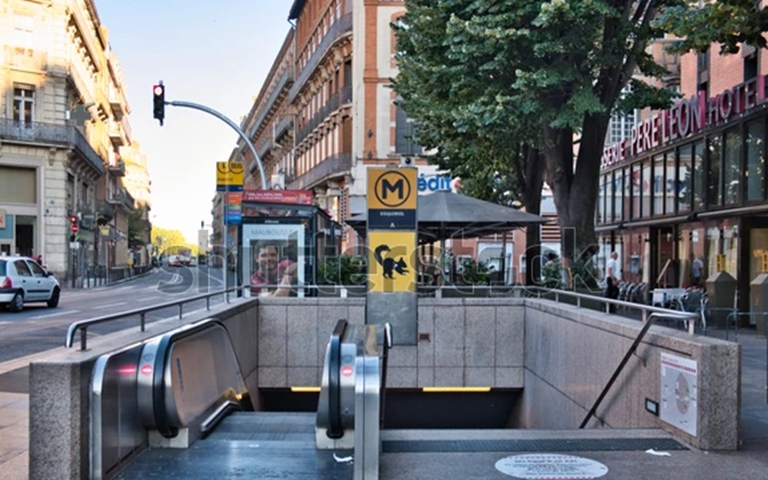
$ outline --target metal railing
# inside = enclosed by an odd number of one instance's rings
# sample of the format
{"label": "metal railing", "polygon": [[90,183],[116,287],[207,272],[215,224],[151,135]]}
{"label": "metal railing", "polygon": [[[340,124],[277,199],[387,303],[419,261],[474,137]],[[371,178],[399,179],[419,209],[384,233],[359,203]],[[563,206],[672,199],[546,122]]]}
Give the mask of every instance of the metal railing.
{"label": "metal railing", "polygon": [[617,379],[649,329],[657,318],[673,318],[683,320],[693,320],[699,316],[695,313],[671,312],[665,313],[653,312],[648,317],[633,343],[616,369],[613,374],[582,422],[579,427],[580,429],[584,428],[592,417],[596,413],[597,409]]}
{"label": "metal railing", "polygon": [[140,332],[146,331],[146,314],[156,311],[172,307],[178,307],[178,319],[183,319],[183,305],[201,300],[206,300],[206,310],[210,310],[210,299],[215,296],[224,295],[226,303],[230,303],[230,294],[250,287],[239,286],[224,290],[208,293],[147,307],[114,314],[106,315],[72,323],[67,330],[65,341],[65,348],[72,348],[76,334],[80,331],[80,351],[87,351],[87,329],[93,326],[119,320],[138,315],[140,323]]}
{"label": "metal railing", "polygon": [[35,122],[29,123],[22,123],[7,119],[0,119],[0,140],[67,146],[72,146],[100,175],[105,173],[104,160],[88,142],[81,132],[71,125],[61,125]]}
{"label": "metal railing", "polygon": [[307,172],[293,180],[288,185],[288,189],[304,189],[312,187],[318,182],[329,176],[336,174],[341,174],[352,168],[352,157],[350,152],[344,152],[331,155],[323,160],[313,167]]}

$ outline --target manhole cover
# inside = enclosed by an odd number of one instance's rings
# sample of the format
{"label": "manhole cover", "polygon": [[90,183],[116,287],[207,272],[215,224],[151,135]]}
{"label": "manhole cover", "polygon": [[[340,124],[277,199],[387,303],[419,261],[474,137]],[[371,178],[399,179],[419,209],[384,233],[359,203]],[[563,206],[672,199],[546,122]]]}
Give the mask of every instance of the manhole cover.
{"label": "manhole cover", "polygon": [[520,479],[595,479],[603,476],[609,471],[605,465],[590,459],[574,456],[555,454],[525,454],[510,456],[499,460],[495,465],[496,469],[502,473]]}

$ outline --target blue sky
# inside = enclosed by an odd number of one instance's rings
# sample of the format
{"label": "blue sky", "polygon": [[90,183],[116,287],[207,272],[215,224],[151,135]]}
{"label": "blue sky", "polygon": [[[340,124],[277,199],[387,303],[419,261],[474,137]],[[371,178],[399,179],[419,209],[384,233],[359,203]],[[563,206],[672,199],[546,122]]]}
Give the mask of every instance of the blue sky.
{"label": "blue sky", "polygon": [[211,222],[210,212],[215,191],[215,162],[227,160],[237,140],[237,134],[223,122],[210,115],[196,110],[168,106],[163,128],[152,117],[152,86],[161,79],[166,86],[166,101],[180,100],[203,104],[221,112],[239,125],[241,117],[247,114],[264,81],[290,27],[287,19],[292,0],[95,0],[101,22],[108,28],[110,45],[119,58],[124,74],[131,113],[129,117],[134,139],[138,141],[147,157],[152,185],[152,222],[160,227],[181,230],[189,242],[196,243],[200,221]]}

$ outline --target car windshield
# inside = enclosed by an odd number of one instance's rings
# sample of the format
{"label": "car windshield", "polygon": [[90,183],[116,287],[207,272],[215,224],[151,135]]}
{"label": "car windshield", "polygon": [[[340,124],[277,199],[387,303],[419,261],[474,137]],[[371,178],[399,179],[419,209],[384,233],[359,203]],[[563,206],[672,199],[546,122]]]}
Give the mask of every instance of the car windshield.
{"label": "car windshield", "polygon": [[7,261],[4,260],[0,260],[0,276],[6,276],[6,267]]}

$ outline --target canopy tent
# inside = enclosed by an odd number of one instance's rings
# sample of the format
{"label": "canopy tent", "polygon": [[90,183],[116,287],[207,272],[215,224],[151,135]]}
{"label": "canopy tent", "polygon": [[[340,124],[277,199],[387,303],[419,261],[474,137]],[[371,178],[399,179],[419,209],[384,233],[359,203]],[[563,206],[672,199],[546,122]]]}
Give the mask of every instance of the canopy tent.
{"label": "canopy tent", "polygon": [[[547,223],[550,219],[464,195],[445,191],[419,196],[416,215],[418,223],[419,243],[428,243],[458,237],[478,237],[510,230],[524,226]],[[360,214],[347,219],[346,223],[362,236],[366,236],[366,214]]]}

